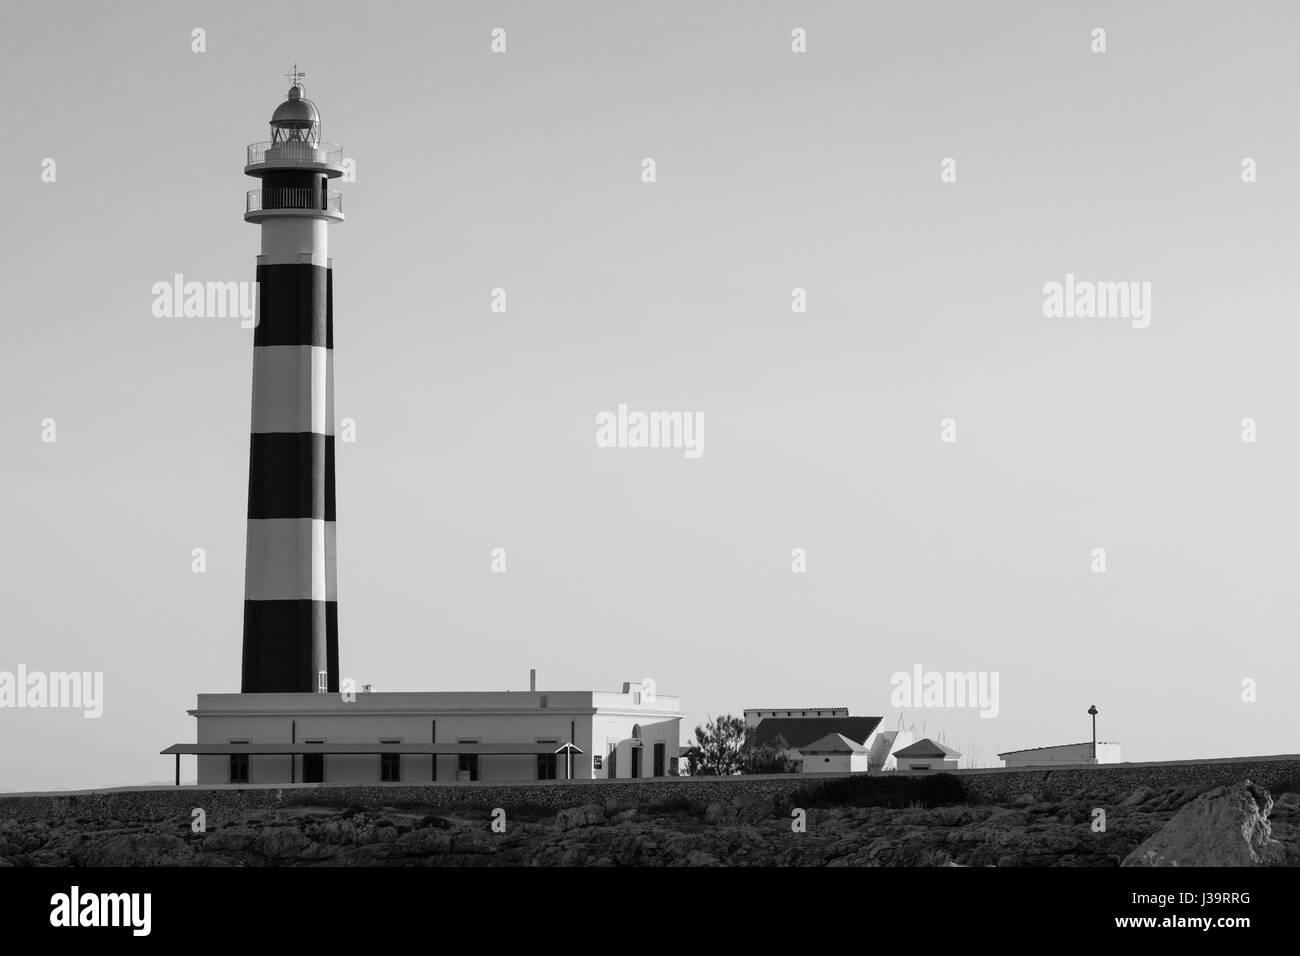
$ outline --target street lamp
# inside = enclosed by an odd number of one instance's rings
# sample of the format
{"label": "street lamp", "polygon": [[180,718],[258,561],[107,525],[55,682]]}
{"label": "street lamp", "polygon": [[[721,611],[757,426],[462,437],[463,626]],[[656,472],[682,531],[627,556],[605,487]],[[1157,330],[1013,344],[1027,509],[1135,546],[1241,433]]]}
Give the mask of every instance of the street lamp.
{"label": "street lamp", "polygon": [[1095,705],[1091,705],[1088,712],[1092,717],[1092,758],[1095,764],[1097,756],[1096,745],[1097,740],[1096,735],[1096,716],[1099,713]]}

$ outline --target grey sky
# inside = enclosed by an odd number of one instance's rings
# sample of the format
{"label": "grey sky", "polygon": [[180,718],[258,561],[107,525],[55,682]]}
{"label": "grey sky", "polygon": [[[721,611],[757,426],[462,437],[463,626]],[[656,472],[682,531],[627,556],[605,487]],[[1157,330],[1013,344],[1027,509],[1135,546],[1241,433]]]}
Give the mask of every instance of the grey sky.
{"label": "grey sky", "polygon": [[[329,138],[357,162],[357,182],[341,184],[348,222],[333,228],[337,417],[357,420],[357,443],[337,446],[341,674],[389,690],[523,689],[533,666],[543,687],[605,689],[650,675],[697,719],[746,707],[841,705],[894,722],[889,675],[913,668],[1000,672],[1000,717],[950,710],[909,710],[907,720],[981,753],[1088,739],[1088,705],[1128,760],[1294,752],[1297,694],[1296,320],[1298,11],[1292,3],[564,4],[7,4],[0,15],[3,348],[0,352],[0,670],[104,670],[105,714],[0,709],[0,789],[41,789],[168,779],[162,746],[193,738],[194,694],[238,689],[252,340],[236,319],[153,318],[151,286],[161,280],[252,281],[258,231],[242,221],[244,146],[262,139],[296,57]],[[595,415],[618,407],[704,413],[705,454],[595,447]],[[1152,283],[1152,323],[1042,317],[1042,286],[1065,277]],[[491,28],[508,30],[508,54],[489,53]],[[957,419],[958,443],[939,443],[942,418]],[[808,53],[790,53],[792,28],[808,30]],[[507,549],[508,573],[489,572],[493,547]],[[1092,548],[1106,548],[1108,573],[1089,572]],[[1258,420],[1258,443],[1240,442],[1242,418]],[[794,286],[808,290],[808,313],[790,312]],[[207,30],[207,53],[190,53],[191,28]],[[1241,183],[1242,158],[1257,159],[1259,182]],[[807,549],[808,573],[790,572],[793,547]],[[492,288],[507,289],[508,312],[489,311]],[[1107,29],[1107,53],[1089,51],[1094,26]],[[958,182],[939,182],[944,157],[957,159]],[[656,159],[658,182],[640,183],[642,158]],[[190,572],[193,547],[207,549],[207,573]],[[57,444],[39,440],[44,417],[57,420]],[[42,158],[57,160],[57,183],[41,183]],[[1258,680],[1258,702],[1241,702],[1244,678]]]}

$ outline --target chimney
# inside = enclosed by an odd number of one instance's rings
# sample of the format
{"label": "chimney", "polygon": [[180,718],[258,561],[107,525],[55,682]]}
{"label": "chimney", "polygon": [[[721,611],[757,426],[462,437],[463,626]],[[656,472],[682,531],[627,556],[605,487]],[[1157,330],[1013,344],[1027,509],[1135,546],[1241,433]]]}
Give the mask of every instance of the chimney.
{"label": "chimney", "polygon": [[530,692],[536,692],[536,669],[530,669]]}

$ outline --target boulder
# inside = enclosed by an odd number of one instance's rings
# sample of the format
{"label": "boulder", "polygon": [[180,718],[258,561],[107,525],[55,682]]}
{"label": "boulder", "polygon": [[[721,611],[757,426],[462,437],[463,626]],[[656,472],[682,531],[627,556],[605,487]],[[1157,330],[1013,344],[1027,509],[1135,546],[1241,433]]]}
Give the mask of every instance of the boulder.
{"label": "boulder", "polygon": [[595,804],[589,804],[581,806],[563,809],[556,815],[556,824],[562,830],[590,826],[604,822],[605,816],[605,807]]}
{"label": "boulder", "polygon": [[90,838],[81,852],[82,865],[96,867],[137,866],[168,866],[185,865],[192,862],[193,854],[185,840],[171,835],[147,832],[137,832],[126,834],[118,833],[102,839]]}
{"label": "boulder", "polygon": [[774,812],[774,802],[769,795],[762,793],[741,793],[732,799],[731,804],[734,814],[733,819],[739,823],[758,823],[771,818]]}
{"label": "boulder", "polygon": [[694,867],[705,866],[719,866],[720,862],[716,857],[711,854],[697,849],[690,852],[686,857],[684,861],[685,865]]}
{"label": "boulder", "polygon": [[445,854],[451,852],[452,837],[442,829],[434,828],[413,831],[405,834],[397,841],[410,854],[420,856]]}
{"label": "boulder", "polygon": [[713,825],[729,823],[734,820],[734,809],[720,802],[713,802],[707,806],[704,817],[705,822]]}
{"label": "boulder", "polygon": [[201,844],[204,851],[242,851],[248,849],[257,837],[257,831],[249,827],[226,827],[208,833]]}
{"label": "boulder", "polygon": [[1119,803],[1119,806],[1127,808],[1137,806],[1147,801],[1154,793],[1152,789],[1143,785],[1139,785],[1132,793]]}
{"label": "boulder", "polygon": [[1177,812],[1172,819],[1125,858],[1122,866],[1225,866],[1240,867],[1278,864],[1285,858],[1283,846],[1272,837],[1268,817],[1273,805],[1271,797],[1266,790],[1247,780],[1233,785],[1216,787],[1200,795]]}
{"label": "boulder", "polygon": [[278,826],[265,829],[260,838],[260,850],[267,858],[292,858],[299,857],[311,842],[301,831],[294,827]]}
{"label": "boulder", "polygon": [[497,849],[497,840],[491,833],[478,829],[469,829],[456,832],[451,838],[451,853],[463,854],[484,855],[495,853]]}

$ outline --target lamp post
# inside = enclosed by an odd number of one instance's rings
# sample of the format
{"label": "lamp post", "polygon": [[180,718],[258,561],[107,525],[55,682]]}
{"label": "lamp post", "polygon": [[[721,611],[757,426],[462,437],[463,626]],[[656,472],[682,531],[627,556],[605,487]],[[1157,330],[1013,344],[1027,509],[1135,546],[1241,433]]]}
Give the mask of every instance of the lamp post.
{"label": "lamp post", "polygon": [[1091,705],[1088,711],[1092,718],[1092,758],[1095,764],[1097,755],[1096,746],[1096,716],[1099,713],[1095,705]]}

